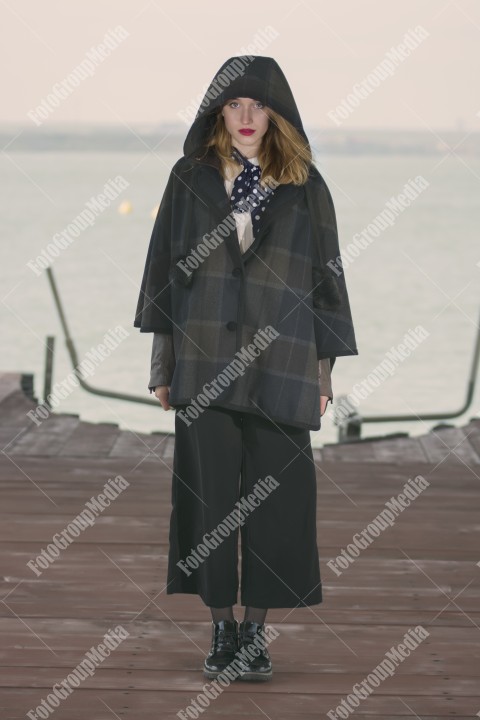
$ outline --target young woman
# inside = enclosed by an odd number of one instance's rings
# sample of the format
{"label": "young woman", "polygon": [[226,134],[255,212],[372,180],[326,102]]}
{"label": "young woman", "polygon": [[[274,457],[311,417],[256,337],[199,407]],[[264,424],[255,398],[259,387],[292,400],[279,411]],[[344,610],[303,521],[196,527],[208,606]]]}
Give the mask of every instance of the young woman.
{"label": "young woman", "polygon": [[[273,673],[264,630],[267,608],[298,608],[322,602],[316,530],[316,477],[309,430],[318,430],[328,401],[333,399],[329,374],[337,356],[358,355],[344,272],[341,263],[333,201],[325,182],[313,163],[311,148],[287,80],[274,58],[240,56],[227,59],[211,82],[184,143],[184,153],[171,170],[151,237],[133,326],[154,334],[149,387],[165,410],[175,409],[175,444],[173,466],[167,593],[196,593],[212,611],[212,644],[204,664],[205,677],[214,678],[243,650],[242,680],[269,680]],[[238,589],[238,533],[241,537],[241,602],[246,610],[239,626],[233,615]]]}

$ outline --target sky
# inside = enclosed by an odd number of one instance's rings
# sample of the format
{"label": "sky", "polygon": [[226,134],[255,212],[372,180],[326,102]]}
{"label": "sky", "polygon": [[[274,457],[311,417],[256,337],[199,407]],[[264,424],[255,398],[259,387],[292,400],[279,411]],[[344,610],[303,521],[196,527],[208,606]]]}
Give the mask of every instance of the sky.
{"label": "sky", "polygon": [[[63,0],[0,0],[0,48],[2,95],[0,123],[25,126],[72,124],[145,125],[181,122],[190,125],[202,94],[223,62],[233,55],[254,54],[274,57],[288,78],[305,126],[350,129],[358,128],[480,130],[480,99],[478,91],[480,39],[480,3],[476,0],[335,0],[300,0],[244,0],[237,4],[216,0],[163,2],[159,0],[85,0],[78,2]],[[391,74],[380,73],[392,48],[397,50],[407,37],[412,48],[389,65]],[[108,37],[111,47],[105,57],[88,55]],[[90,57],[91,74],[78,78],[79,71]],[[348,110],[341,119],[337,111],[342,102]],[[43,103],[43,116],[39,121],[38,108]]]}

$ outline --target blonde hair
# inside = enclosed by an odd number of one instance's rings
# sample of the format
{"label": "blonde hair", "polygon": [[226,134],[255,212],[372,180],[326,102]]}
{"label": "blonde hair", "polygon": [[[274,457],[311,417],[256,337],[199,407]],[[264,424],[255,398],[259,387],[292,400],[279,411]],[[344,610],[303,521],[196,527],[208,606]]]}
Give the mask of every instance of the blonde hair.
{"label": "blonde hair", "polygon": [[[262,139],[258,154],[258,159],[262,174],[260,183],[265,186],[269,184],[271,179],[278,184],[292,183],[299,186],[306,182],[309,174],[309,168],[312,162],[312,153],[305,139],[297,129],[282,116],[270,108],[264,107],[269,119],[269,125]],[[221,162],[221,170],[223,178],[230,177],[238,173],[239,164],[231,157],[232,149],[231,136],[226,128],[222,114],[222,106],[216,111],[216,117],[211,134],[205,145],[205,155],[212,146]]]}

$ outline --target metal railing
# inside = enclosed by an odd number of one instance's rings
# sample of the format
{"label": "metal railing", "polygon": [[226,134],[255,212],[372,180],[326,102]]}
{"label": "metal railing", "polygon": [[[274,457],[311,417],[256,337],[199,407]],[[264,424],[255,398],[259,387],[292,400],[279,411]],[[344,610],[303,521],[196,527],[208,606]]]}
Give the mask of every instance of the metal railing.
{"label": "metal railing", "polygon": [[[464,404],[458,410],[421,414],[417,413],[397,415],[377,415],[363,416],[359,414],[347,396],[339,396],[334,411],[334,423],[339,426],[339,442],[359,440],[361,433],[361,426],[365,423],[406,422],[456,418],[465,413],[471,405],[474,393],[480,358],[480,321],[479,321],[471,364]],[[132,402],[158,406],[158,399],[154,400],[137,395],[96,388],[85,381],[78,369],[79,361],[73,339],[70,333],[54,277],[52,269],[48,266],[46,271],[64,334],[67,349],[71,359],[74,371],[81,385],[86,391],[96,395]],[[44,399],[50,392],[53,369],[54,337],[47,338],[46,367],[44,385]]]}
{"label": "metal railing", "polygon": [[[159,403],[158,399],[152,399],[136,395],[97,388],[86,382],[78,368],[80,364],[74,342],[69,330],[65,314],[51,267],[46,268],[47,275],[53,295],[54,301],[58,312],[61,325],[64,333],[67,350],[71,359],[74,371],[81,387],[90,393],[101,396],[132,402],[140,403],[158,407]],[[53,338],[49,337],[47,340],[46,359],[46,368],[44,384],[44,401],[46,401],[47,395],[51,387],[51,381],[53,369],[53,349],[54,347]]]}
{"label": "metal railing", "polygon": [[469,376],[467,382],[465,401],[459,409],[430,413],[416,413],[397,415],[377,415],[363,416],[359,414],[347,396],[339,397],[337,406],[335,407],[334,420],[335,424],[339,426],[339,442],[350,441],[359,438],[361,433],[361,425],[365,423],[396,422],[406,422],[456,418],[464,414],[472,404],[478,371],[480,356],[480,320],[479,320],[471,363]]}

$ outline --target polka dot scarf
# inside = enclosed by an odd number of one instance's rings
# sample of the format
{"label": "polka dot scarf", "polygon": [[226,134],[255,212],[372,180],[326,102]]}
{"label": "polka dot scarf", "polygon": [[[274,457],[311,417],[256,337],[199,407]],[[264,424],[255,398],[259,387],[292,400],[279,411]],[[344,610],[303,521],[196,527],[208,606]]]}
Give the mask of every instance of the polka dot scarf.
{"label": "polka dot scarf", "polygon": [[232,210],[236,213],[251,212],[253,236],[257,235],[262,214],[264,212],[273,192],[272,188],[263,189],[259,183],[261,176],[261,168],[252,163],[235,148],[233,148],[232,157],[243,164],[243,169],[234,182],[230,198]]}

